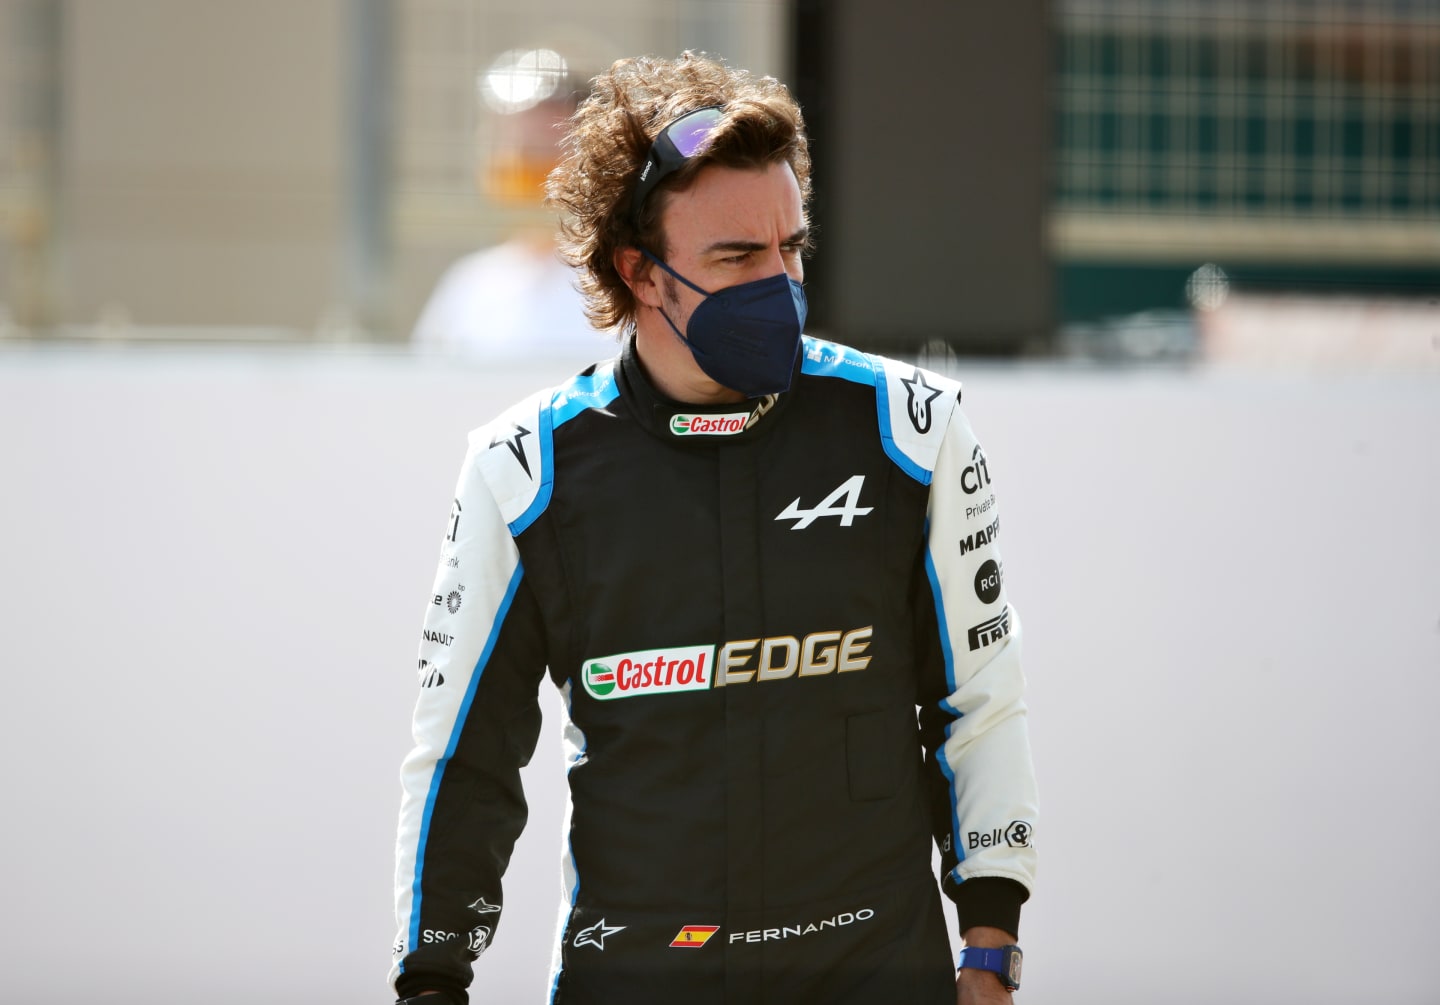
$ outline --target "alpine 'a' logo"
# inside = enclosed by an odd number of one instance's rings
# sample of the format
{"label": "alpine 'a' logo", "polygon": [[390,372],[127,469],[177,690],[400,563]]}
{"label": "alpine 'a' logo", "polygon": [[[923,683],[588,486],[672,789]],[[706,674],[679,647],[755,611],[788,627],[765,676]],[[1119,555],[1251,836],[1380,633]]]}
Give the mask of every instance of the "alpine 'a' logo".
{"label": "alpine 'a' logo", "polygon": [[607,926],[603,917],[599,922],[579,932],[572,943],[575,948],[589,945],[604,951],[604,938],[623,930],[626,926]]}
{"label": "alpine 'a' logo", "polygon": [[900,378],[907,391],[907,410],[908,416],[916,432],[923,435],[930,430],[932,421],[932,402],[942,393],[942,389],[926,385],[924,372],[917,368],[910,378]]}
{"label": "alpine 'a' logo", "polygon": [[803,530],[822,517],[838,517],[841,526],[847,527],[852,526],[854,518],[872,513],[873,507],[858,505],[864,482],[864,475],[854,475],[834,490],[813,509],[800,509],[800,497],[796,497],[774,520],[797,520],[791,530]]}

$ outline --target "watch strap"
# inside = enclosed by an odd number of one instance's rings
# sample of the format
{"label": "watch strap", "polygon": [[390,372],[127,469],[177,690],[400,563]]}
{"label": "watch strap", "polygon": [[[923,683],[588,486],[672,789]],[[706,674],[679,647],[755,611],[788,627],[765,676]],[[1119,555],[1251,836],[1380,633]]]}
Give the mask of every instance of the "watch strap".
{"label": "watch strap", "polygon": [[1014,944],[998,948],[965,947],[960,953],[957,969],[979,969],[994,972],[1008,990],[1013,991],[1019,989],[1023,956],[1019,947]]}

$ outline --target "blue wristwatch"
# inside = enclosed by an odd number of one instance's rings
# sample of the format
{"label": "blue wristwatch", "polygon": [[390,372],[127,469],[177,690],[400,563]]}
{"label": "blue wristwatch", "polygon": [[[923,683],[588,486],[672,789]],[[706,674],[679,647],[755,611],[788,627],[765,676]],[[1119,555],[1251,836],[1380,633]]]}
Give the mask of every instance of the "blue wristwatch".
{"label": "blue wristwatch", "polygon": [[999,948],[990,948],[966,947],[960,953],[957,969],[980,969],[995,972],[1008,991],[1018,990],[1020,986],[1023,953],[1018,945],[1009,945]]}

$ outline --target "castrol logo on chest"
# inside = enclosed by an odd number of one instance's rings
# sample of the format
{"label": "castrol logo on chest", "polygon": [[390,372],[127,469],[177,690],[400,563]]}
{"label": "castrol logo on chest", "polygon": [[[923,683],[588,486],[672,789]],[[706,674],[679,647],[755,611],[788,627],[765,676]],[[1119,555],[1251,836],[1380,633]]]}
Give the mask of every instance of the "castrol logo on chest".
{"label": "castrol logo on chest", "polygon": [[581,679],[587,692],[597,700],[610,700],[645,695],[705,690],[711,688],[714,659],[714,646],[696,646],[639,651],[584,660],[581,670]]}
{"label": "castrol logo on chest", "polygon": [[719,435],[733,435],[744,431],[750,418],[750,412],[717,414],[691,414],[681,413],[673,414],[670,421],[670,431],[676,436]]}

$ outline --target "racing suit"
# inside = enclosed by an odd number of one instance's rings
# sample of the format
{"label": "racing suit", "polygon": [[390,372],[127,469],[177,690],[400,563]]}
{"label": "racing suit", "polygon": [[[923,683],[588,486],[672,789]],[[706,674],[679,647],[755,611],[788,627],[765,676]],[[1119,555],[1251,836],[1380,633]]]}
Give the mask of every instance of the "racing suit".
{"label": "racing suit", "polygon": [[503,913],[502,875],[527,814],[518,774],[533,752],[540,724],[536,690],[547,669],[567,708],[569,827],[564,870],[569,902],[549,991],[552,1003],[954,1002],[954,967],[932,866],[932,842],[940,847],[944,891],[956,901],[961,928],[988,924],[1014,932],[1034,877],[1036,798],[1024,717],[1018,619],[1003,588],[997,507],[986,459],[958,406],[960,385],[932,372],[806,336],[791,391],[738,404],[700,407],[670,403],[651,386],[630,341],[616,358],[524,401],[471,435],[423,627],[413,749],[405,761],[397,856],[397,939],[390,979],[400,994],[465,988]]}

